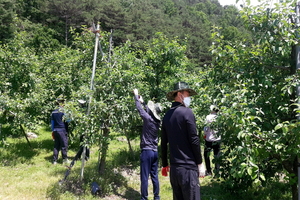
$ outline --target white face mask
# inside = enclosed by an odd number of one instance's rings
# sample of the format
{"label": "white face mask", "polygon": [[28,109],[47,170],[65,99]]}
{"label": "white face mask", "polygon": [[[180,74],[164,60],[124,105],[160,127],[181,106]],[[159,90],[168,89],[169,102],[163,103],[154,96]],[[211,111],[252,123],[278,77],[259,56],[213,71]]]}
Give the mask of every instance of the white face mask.
{"label": "white face mask", "polygon": [[183,102],[185,106],[185,107],[189,107],[191,102],[191,97],[184,97]]}

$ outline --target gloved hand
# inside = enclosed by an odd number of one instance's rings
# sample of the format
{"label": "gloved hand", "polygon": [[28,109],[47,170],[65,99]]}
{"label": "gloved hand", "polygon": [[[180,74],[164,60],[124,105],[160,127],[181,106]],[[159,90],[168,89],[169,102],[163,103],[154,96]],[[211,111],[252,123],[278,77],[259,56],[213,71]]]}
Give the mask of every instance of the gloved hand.
{"label": "gloved hand", "polygon": [[165,166],[167,167],[163,167],[161,172],[162,174],[162,176],[168,176],[169,168],[169,166]]}
{"label": "gloved hand", "polygon": [[138,90],[136,89],[133,90],[134,95],[138,95]]}
{"label": "gloved hand", "polygon": [[139,101],[142,103],[144,103],[144,101],[141,95],[139,97]]}
{"label": "gloved hand", "polygon": [[55,132],[52,132],[52,136],[53,142],[55,140],[54,133]]}
{"label": "gloved hand", "polygon": [[205,177],[205,169],[204,164],[202,164],[198,165],[199,178],[200,177],[201,178]]}

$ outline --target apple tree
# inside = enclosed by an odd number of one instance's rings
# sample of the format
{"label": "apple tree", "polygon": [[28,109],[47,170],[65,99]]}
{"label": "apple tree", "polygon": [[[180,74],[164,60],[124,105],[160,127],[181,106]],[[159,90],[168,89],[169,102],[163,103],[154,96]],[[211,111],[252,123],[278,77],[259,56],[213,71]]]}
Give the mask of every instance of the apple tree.
{"label": "apple tree", "polygon": [[299,74],[295,70],[295,58],[292,50],[294,46],[298,44],[296,35],[297,29],[292,19],[294,15],[294,4],[281,3],[271,7],[266,3],[261,5],[245,7],[241,12],[246,27],[252,31],[254,39],[234,42],[225,42],[217,29],[213,35],[214,41],[212,51],[215,58],[213,68],[210,72],[214,84],[221,113],[217,124],[220,131],[225,149],[219,161],[221,165],[220,176],[226,180],[227,186],[234,191],[236,188],[243,189],[256,185],[264,185],[272,180],[284,177],[291,184],[293,199],[297,199],[297,155],[299,155],[299,123],[296,117],[296,113],[299,109],[298,99],[295,95],[295,86],[299,84]]}

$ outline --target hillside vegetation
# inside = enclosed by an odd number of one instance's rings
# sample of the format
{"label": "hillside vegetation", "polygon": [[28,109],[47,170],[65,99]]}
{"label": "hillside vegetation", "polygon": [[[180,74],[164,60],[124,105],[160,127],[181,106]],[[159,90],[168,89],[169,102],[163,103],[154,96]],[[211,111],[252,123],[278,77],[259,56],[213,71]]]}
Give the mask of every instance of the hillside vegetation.
{"label": "hillside vegetation", "polygon": [[[85,1],[75,0],[44,0],[1,0],[3,14],[0,18],[1,24],[0,40],[6,42],[14,37],[14,31],[25,31],[30,32],[35,39],[31,45],[38,49],[48,47],[58,48],[59,44],[63,45],[72,46],[74,38],[70,31],[71,27],[80,33],[82,26],[90,27],[94,24],[101,23],[101,30],[109,32],[112,30],[114,35],[114,45],[119,46],[129,40],[136,44],[136,48],[143,48],[143,42],[150,40],[154,36],[156,32],[161,32],[171,38],[177,37],[181,40],[188,38],[187,43],[187,56],[192,60],[200,67],[204,64],[210,64],[213,58],[209,52],[209,47],[212,43],[211,36],[213,26],[222,27],[222,33],[227,41],[238,40],[250,37],[248,33],[244,28],[238,10],[233,6],[222,7],[217,0],[197,0],[193,1],[185,0],[151,0],[147,1],[139,0],[132,0],[128,1],[118,0],[89,0]],[[55,39],[56,43],[51,45],[54,41],[48,42]]]}

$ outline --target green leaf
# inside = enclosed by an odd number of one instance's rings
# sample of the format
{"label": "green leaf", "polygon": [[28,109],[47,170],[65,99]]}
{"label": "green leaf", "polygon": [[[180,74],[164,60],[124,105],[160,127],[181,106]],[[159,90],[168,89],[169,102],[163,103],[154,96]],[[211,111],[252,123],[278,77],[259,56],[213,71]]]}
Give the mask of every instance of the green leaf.
{"label": "green leaf", "polygon": [[260,179],[263,179],[261,180],[266,181],[266,179],[264,175],[265,174],[261,174],[259,175]]}
{"label": "green leaf", "polygon": [[275,131],[282,128],[283,126],[283,124],[279,123],[281,124],[277,124],[274,129],[275,129]]}

